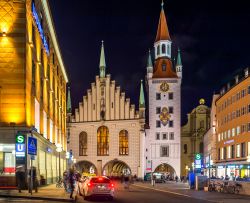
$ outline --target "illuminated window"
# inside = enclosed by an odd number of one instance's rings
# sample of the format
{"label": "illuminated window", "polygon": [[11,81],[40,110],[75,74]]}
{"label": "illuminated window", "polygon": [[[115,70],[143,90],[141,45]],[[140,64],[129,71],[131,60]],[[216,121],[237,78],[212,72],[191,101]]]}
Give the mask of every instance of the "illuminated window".
{"label": "illuminated window", "polygon": [[236,157],[239,158],[240,156],[241,151],[240,150],[240,144],[237,144],[236,147]]}
{"label": "illuminated window", "polygon": [[232,136],[235,136],[235,128],[233,128],[232,131]]}
{"label": "illuminated window", "polygon": [[240,126],[237,126],[237,135],[241,134],[240,133]]}
{"label": "illuminated window", "polygon": [[98,156],[109,155],[109,131],[107,127],[103,126],[102,126],[98,128],[97,133],[97,154]]}
{"label": "illuminated window", "polygon": [[225,159],[224,158],[224,148],[221,148],[220,152],[221,160]]}
{"label": "illuminated window", "polygon": [[129,151],[128,144],[128,131],[126,130],[122,130],[121,132],[120,130],[119,137],[119,154],[122,155],[128,155]]}
{"label": "illuminated window", "polygon": [[231,146],[226,147],[228,148],[227,151],[228,155],[227,153],[227,158],[229,158],[230,160],[231,156]]}
{"label": "illuminated window", "polygon": [[220,141],[220,138],[221,134],[218,134],[218,141]]}
{"label": "illuminated window", "polygon": [[79,135],[79,156],[86,156],[87,154],[87,133],[85,132],[81,132]]}

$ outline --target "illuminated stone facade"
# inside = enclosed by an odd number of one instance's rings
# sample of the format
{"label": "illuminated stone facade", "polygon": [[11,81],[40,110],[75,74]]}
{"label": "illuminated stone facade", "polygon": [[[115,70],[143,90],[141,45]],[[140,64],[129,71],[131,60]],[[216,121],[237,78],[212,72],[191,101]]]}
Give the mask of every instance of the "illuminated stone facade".
{"label": "illuminated stone facade", "polygon": [[206,133],[210,126],[210,108],[209,108],[205,105],[205,101],[201,98],[200,103],[200,104],[189,113],[187,114],[188,120],[188,121],[181,129],[181,175],[186,176],[188,172],[188,170],[192,170],[192,164],[194,161],[194,157],[195,153],[203,153],[204,144],[203,143],[204,134]]}
{"label": "illuminated stone facade", "polygon": [[[66,151],[66,141],[65,137],[66,127],[66,84],[68,80],[65,70],[56,36],[47,0],[33,0],[1,0],[0,3],[0,143],[14,143],[16,131],[23,131],[24,135],[33,128],[33,135],[39,138],[38,146],[41,140],[41,150],[46,151],[46,146],[52,149],[55,155],[55,144],[61,143]],[[40,166],[41,164],[45,165],[47,154],[41,152],[41,157],[38,153],[38,159],[34,162],[44,175],[51,173],[52,169],[46,169],[45,166]],[[54,156],[52,154],[51,163]],[[50,171],[46,173],[45,169]]]}
{"label": "illuminated stone facade", "polygon": [[104,47],[102,46],[100,61],[100,74],[96,78],[95,82],[91,83],[91,88],[87,90],[87,94],[79,104],[79,108],[75,109],[74,115],[70,117],[69,128],[70,137],[69,139],[68,150],[72,150],[73,155],[76,160],[76,165],[79,171],[89,172],[90,168],[86,168],[87,163],[91,163],[96,168],[95,173],[115,176],[119,176],[128,169],[131,174],[143,177],[143,170],[141,159],[142,148],[140,147],[145,135],[144,132],[144,107],[140,108],[140,111],[136,111],[135,105],[130,103],[130,99],[125,97],[125,93],[121,91],[121,89],[111,77],[109,74],[105,74],[106,67],[104,55]]}

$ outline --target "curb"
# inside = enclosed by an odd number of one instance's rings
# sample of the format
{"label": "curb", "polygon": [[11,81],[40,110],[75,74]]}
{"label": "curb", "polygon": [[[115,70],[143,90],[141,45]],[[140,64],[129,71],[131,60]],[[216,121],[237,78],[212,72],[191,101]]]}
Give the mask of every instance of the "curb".
{"label": "curb", "polygon": [[33,196],[28,196],[12,195],[6,195],[0,194],[0,197],[11,198],[17,198],[30,199],[45,200],[53,201],[68,202],[74,202],[74,200],[72,199],[65,199],[55,198],[49,197]]}

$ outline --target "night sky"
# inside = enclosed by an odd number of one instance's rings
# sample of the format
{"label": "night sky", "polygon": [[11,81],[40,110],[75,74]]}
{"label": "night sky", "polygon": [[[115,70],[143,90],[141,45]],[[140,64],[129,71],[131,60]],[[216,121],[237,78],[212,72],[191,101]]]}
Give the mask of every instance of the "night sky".
{"label": "night sky", "polygon": [[[49,0],[58,38],[70,82],[73,108],[77,107],[82,97],[95,79],[95,75],[99,74],[99,63],[101,40],[104,40],[107,69],[106,72],[111,74],[111,78],[116,80],[126,94],[138,108],[140,80],[145,78],[148,49],[153,49],[153,45],[156,34],[161,6],[161,0],[128,0],[124,1],[116,0]],[[194,108],[200,98],[205,98],[206,104],[210,106],[213,92],[217,92],[238,72],[250,65],[250,2],[243,0],[234,1],[218,0],[204,0],[200,1],[186,0],[166,0],[164,6],[165,13],[167,18],[169,31],[172,41],[172,56],[176,55],[178,46],[182,52],[183,73],[182,94],[182,123],[186,123],[186,114]]]}

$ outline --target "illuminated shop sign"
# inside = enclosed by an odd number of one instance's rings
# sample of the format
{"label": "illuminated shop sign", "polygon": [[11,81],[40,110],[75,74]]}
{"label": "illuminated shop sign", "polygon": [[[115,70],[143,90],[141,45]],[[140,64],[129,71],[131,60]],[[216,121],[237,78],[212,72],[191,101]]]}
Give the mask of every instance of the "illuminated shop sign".
{"label": "illuminated shop sign", "polygon": [[234,142],[234,140],[227,140],[229,141],[225,141],[224,144],[229,144]]}
{"label": "illuminated shop sign", "polygon": [[38,30],[44,46],[47,54],[49,54],[49,47],[45,36],[42,28],[42,24],[41,23],[37,12],[35,7],[35,3],[33,1],[32,6],[32,13],[37,26]]}
{"label": "illuminated shop sign", "polygon": [[25,145],[25,136],[21,134],[17,134],[16,137],[16,157],[25,157],[26,148]]}

